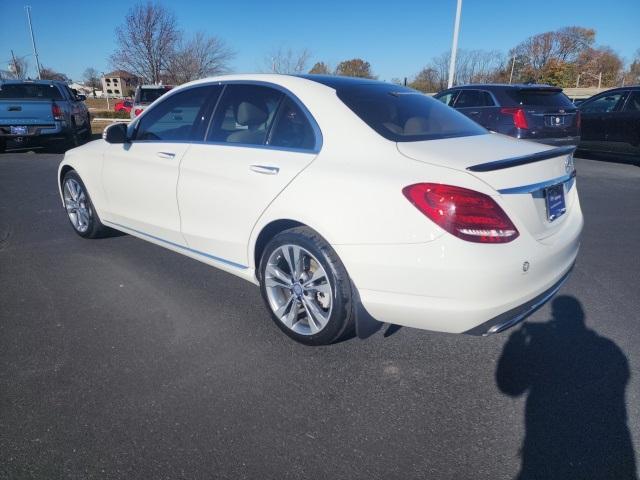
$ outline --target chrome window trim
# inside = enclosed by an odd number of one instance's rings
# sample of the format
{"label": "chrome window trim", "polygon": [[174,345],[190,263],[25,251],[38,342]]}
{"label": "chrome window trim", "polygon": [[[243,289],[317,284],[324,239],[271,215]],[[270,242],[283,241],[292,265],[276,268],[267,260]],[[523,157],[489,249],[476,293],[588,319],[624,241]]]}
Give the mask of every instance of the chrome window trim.
{"label": "chrome window trim", "polygon": [[567,192],[572,188],[576,174],[576,170],[574,170],[569,174],[545,181],[527,185],[515,187],[500,189],[497,191],[501,194],[519,194],[534,193],[548,187],[563,183],[567,183]]}

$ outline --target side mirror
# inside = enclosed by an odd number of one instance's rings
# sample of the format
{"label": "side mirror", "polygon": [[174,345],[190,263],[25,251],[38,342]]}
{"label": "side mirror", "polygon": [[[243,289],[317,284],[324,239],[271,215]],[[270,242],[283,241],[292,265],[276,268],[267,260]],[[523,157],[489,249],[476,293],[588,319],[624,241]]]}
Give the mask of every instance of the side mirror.
{"label": "side mirror", "polygon": [[77,94],[76,97],[78,101],[85,101],[87,97],[85,96],[87,95],[81,94]]}
{"label": "side mirror", "polygon": [[115,123],[108,126],[104,129],[102,137],[107,142],[111,144],[123,144],[128,142],[127,133],[128,125],[125,123]]}

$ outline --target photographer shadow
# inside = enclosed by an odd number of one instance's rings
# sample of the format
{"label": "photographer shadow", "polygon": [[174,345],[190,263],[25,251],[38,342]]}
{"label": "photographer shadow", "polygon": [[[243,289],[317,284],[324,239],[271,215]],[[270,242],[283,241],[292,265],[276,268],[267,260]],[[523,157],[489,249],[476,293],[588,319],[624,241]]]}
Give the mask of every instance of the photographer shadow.
{"label": "photographer shadow", "polygon": [[615,343],[585,327],[583,310],[579,301],[569,296],[559,296],[552,303],[553,318],[544,324],[529,323],[512,333],[503,350],[496,372],[497,384],[501,391],[513,397],[527,394],[525,417],[526,432],[520,453],[522,461],[518,480],[541,479],[547,480],[598,479],[637,479],[634,451],[627,423],[625,392],[630,376],[629,366],[625,355]]}

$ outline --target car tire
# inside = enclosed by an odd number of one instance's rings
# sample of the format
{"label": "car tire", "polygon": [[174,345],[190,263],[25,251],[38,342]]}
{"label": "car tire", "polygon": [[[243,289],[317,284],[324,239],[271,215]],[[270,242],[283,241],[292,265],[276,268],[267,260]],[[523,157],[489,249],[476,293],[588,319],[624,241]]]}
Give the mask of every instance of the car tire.
{"label": "car tire", "polygon": [[91,239],[109,236],[112,230],[102,224],[92,202],[86,187],[77,173],[73,169],[64,175],[62,182],[62,190],[65,208],[70,222],[75,232],[81,237]]}
{"label": "car tire", "polygon": [[336,342],[352,330],[355,325],[351,282],[344,266],[334,250],[318,233],[307,227],[297,227],[279,233],[267,244],[262,254],[259,267],[260,287],[262,296],[275,324],[292,339],[307,345],[326,345]]}

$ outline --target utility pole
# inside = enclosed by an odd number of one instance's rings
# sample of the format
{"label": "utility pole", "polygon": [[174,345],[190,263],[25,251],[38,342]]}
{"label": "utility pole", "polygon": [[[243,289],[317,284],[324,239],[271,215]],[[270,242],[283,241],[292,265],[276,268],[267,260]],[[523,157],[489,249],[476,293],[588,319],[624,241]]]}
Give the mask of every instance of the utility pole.
{"label": "utility pole", "polygon": [[34,36],[32,25],[31,16],[31,6],[25,6],[26,12],[27,10],[27,15],[30,32],[34,54],[36,60],[36,64],[38,73],[38,79],[41,79],[41,69]]}
{"label": "utility pole", "polygon": [[457,51],[459,31],[461,11],[462,5],[462,0],[457,0],[457,5],[453,37],[452,47],[449,70],[448,84],[448,88],[451,88],[453,86],[455,71],[455,66]]}
{"label": "utility pole", "polygon": [[598,91],[600,91],[601,87],[602,76],[602,72],[599,72],[598,79]]}
{"label": "utility pole", "polygon": [[514,71],[515,61],[515,56],[513,56],[512,64],[511,68],[509,84],[512,84],[513,75]]}

